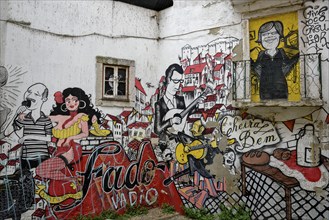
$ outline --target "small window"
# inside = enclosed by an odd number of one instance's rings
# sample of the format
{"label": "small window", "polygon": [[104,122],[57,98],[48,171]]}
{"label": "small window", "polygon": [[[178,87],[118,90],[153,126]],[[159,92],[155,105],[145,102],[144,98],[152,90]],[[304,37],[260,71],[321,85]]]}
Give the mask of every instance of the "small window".
{"label": "small window", "polygon": [[121,59],[106,57],[97,57],[97,66],[96,64],[97,71],[96,100],[96,104],[102,106],[110,106],[129,107],[133,106],[134,101],[135,97],[133,97],[135,93],[134,78],[135,80],[135,62],[130,60]]}
{"label": "small window", "polygon": [[128,73],[129,68],[128,67],[120,66],[114,66],[104,65],[104,72],[103,77],[104,75],[103,84],[103,98],[128,99],[127,98],[127,93],[128,87],[127,89],[128,81],[129,77],[128,79],[129,71]]}

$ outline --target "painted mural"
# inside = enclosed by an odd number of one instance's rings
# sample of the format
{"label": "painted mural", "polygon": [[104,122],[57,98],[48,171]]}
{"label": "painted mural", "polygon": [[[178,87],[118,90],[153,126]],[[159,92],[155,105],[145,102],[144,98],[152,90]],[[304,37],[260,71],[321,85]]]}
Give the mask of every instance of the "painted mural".
{"label": "painted mural", "polygon": [[300,100],[300,71],[298,65],[296,65],[299,59],[298,26],[297,12],[284,14],[250,20],[249,26],[250,36],[250,53],[252,74],[251,78],[252,86],[252,93],[251,97],[253,101],[283,99],[283,100],[298,101]]}
{"label": "painted mural", "polygon": [[[167,203],[173,206],[181,213],[183,207],[204,209],[211,213],[221,212],[220,205],[231,206],[242,205],[252,211],[252,219],[326,219],[329,215],[329,111],[324,107],[316,107],[304,115],[286,117],[285,120],[270,120],[260,115],[253,115],[246,109],[235,109],[230,101],[234,77],[232,65],[235,56],[234,49],[241,41],[234,37],[221,37],[202,45],[184,45],[178,53],[179,59],[168,66],[157,83],[145,81],[139,78],[135,78],[136,96],[135,108],[127,109],[116,115],[100,111],[92,102],[92,97],[82,88],[57,88],[55,94],[50,94],[46,84],[36,82],[23,92],[19,90],[23,75],[29,73],[18,67],[0,66],[0,112],[0,218],[19,219],[25,212],[30,212],[33,219],[67,219],[89,214],[96,215],[109,208],[123,214],[128,207],[141,205],[151,207]],[[254,20],[250,25],[255,32],[250,32],[253,63],[257,82],[252,89],[256,101],[271,99],[299,100],[298,39],[309,42],[314,38],[307,35],[316,33],[309,31],[298,37],[297,20],[295,13]],[[258,66],[272,50],[281,58],[279,72],[287,76],[280,79],[280,86],[266,90],[262,76],[266,71]],[[322,22],[322,12],[328,9],[315,4],[305,8],[304,15],[309,19],[317,17]],[[322,39],[315,44],[322,50],[328,49]],[[44,112],[45,106],[51,106],[50,112]],[[293,16],[292,23],[285,16]],[[298,91],[294,96],[293,87]],[[274,39],[266,40],[267,35]]]}
{"label": "painted mural", "polygon": [[[167,187],[161,182],[170,173],[164,162],[159,162],[154,153],[150,139],[134,140],[127,145],[135,151],[125,150],[122,144],[122,137],[120,142],[114,140],[113,135],[114,129],[109,127],[105,116],[91,103],[90,98],[81,88],[67,88],[53,94],[54,102],[52,109],[48,115],[42,111],[43,105],[48,102],[49,94],[47,86],[41,83],[35,83],[26,90],[21,98],[22,102],[1,133],[1,212],[1,218],[8,218],[19,219],[23,213],[32,209],[31,218],[36,219],[65,219],[80,215],[98,214],[105,210],[111,209],[121,213],[129,206],[151,206],[169,203],[173,199],[180,200],[174,186]],[[12,145],[12,137],[17,135],[16,142]],[[179,205],[177,211],[181,210]]]}

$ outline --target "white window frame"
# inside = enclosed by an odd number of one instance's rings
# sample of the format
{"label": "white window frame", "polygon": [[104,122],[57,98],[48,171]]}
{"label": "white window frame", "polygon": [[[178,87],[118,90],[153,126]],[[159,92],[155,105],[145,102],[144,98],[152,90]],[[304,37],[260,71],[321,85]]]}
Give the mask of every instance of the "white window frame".
{"label": "white window frame", "polygon": [[[131,60],[114,58],[112,57],[107,57],[97,56],[96,59],[96,105],[100,106],[123,107],[134,107],[135,81],[135,61]],[[104,91],[105,83],[105,67],[112,67],[116,70],[119,68],[126,68],[126,95],[118,95],[116,90],[118,81],[117,77],[114,78],[114,86],[115,90],[113,95],[106,95]],[[117,76],[118,71],[115,71],[116,76]]]}
{"label": "white window frame", "polygon": [[[103,65],[103,73],[102,90],[102,94],[103,98],[126,100],[128,99],[128,92],[129,72],[129,67],[125,66],[122,66],[106,65],[107,64]],[[125,71],[125,79],[123,80],[121,80],[121,82],[124,81],[125,85],[125,94],[123,95],[118,94],[118,86],[120,82],[119,79],[118,75],[119,73],[119,69],[124,69]],[[105,84],[108,82],[112,82],[113,90],[113,94],[111,95],[107,95],[105,89]],[[106,74],[105,75],[107,67],[108,68],[112,68],[113,70],[113,77],[110,81],[105,78]]]}

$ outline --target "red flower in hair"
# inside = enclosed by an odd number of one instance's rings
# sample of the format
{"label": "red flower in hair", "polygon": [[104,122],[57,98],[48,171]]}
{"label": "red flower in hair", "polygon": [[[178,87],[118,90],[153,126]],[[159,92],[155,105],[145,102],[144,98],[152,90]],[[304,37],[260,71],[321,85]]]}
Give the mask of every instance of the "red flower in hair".
{"label": "red flower in hair", "polygon": [[58,91],[54,94],[55,99],[54,97],[54,99],[56,103],[62,104],[64,102],[63,97],[63,96],[62,92]]}

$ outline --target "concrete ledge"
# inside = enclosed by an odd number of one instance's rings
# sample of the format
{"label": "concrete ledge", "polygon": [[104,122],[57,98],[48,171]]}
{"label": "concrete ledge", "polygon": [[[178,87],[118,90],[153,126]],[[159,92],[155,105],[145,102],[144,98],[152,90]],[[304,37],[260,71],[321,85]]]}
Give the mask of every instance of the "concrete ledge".
{"label": "concrete ledge", "polygon": [[288,101],[284,100],[271,100],[256,102],[252,102],[249,100],[242,100],[240,101],[232,101],[232,106],[237,108],[241,108],[260,107],[300,107],[304,106],[309,107],[319,107],[324,105],[324,101],[322,100],[304,100],[297,102]]}

